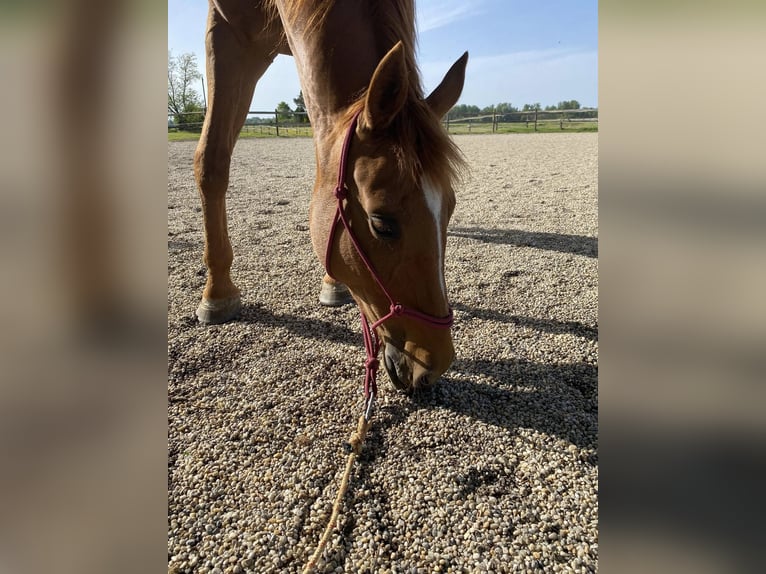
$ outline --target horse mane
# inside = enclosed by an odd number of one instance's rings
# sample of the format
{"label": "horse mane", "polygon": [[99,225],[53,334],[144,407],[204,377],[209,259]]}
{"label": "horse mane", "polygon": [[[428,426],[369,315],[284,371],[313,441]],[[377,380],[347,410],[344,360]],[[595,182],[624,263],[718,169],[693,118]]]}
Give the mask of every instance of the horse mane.
{"label": "horse mane", "polygon": [[[381,57],[399,41],[403,44],[406,67],[409,73],[407,101],[387,130],[387,136],[392,138],[401,171],[417,182],[425,175],[441,189],[453,189],[465,168],[465,162],[461,153],[441,124],[442,118],[437,117],[425,101],[419,67],[416,61],[415,6],[413,0],[372,0],[371,5],[374,19],[379,23],[379,35],[378,40]],[[364,107],[366,95],[365,90],[350,107],[344,126],[348,123],[353,115]]]}
{"label": "horse mane", "polygon": [[[416,181],[425,175],[442,189],[453,189],[465,168],[465,162],[461,153],[442,126],[441,121],[425,102],[419,68],[416,61],[415,7],[414,0],[369,0],[371,16],[376,24],[378,49],[381,59],[399,40],[403,44],[406,67],[409,73],[408,94],[404,107],[389,127],[386,135],[392,139],[400,169]],[[301,13],[306,20],[305,33],[309,33],[321,27],[337,0],[294,0],[286,3],[286,17],[292,21]],[[363,108],[366,96],[366,89],[349,106],[342,126],[347,126],[354,114]]]}

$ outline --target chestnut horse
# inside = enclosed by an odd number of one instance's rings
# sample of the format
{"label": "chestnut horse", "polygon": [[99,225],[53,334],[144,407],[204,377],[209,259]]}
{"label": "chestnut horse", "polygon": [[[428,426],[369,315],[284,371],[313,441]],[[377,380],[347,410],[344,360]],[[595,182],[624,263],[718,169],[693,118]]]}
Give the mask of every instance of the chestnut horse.
{"label": "chestnut horse", "polygon": [[[427,318],[452,318],[443,271],[447,224],[455,205],[454,183],[461,164],[460,153],[441,126],[440,119],[457,102],[463,87],[467,53],[457,60],[436,89],[425,98],[415,60],[415,13],[413,0],[210,0],[206,37],[206,60],[209,89],[208,110],[193,165],[203,207],[207,280],[197,315],[202,323],[220,323],[235,317],[240,307],[240,293],[229,275],[234,254],[228,237],[225,201],[232,151],[249,109],[256,83],[279,53],[294,56],[315,138],[316,178],[310,205],[310,235],[316,256],[328,266],[319,299],[325,305],[341,304],[349,291],[371,324],[387,316],[395,301],[415,313],[394,315],[373,328],[384,345],[384,365],[394,385],[403,390],[432,384],[450,365],[455,354],[449,329],[435,327]],[[336,217],[341,211],[349,225],[341,229]],[[341,183],[346,191],[340,200],[334,192]],[[339,165],[346,167],[338,182]]]}

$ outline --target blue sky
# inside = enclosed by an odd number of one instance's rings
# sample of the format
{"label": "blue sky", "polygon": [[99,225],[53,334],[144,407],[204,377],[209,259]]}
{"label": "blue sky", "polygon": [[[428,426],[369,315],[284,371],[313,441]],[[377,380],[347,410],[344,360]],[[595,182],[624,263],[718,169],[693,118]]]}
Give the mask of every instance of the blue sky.
{"label": "blue sky", "polygon": [[[526,103],[556,104],[560,101],[576,99],[583,106],[598,107],[598,33],[596,0],[525,1],[507,0],[420,0],[416,2],[418,26],[418,59],[426,92],[436,87],[452,63],[465,51],[470,51],[464,90],[459,103],[483,107],[502,102],[510,102],[519,108]],[[175,54],[194,52],[198,58],[200,69],[204,74],[204,38],[207,4],[204,0],[168,0],[168,48]],[[273,110],[280,101],[286,101],[291,106],[301,87],[292,57],[279,56],[258,83],[251,110]]]}

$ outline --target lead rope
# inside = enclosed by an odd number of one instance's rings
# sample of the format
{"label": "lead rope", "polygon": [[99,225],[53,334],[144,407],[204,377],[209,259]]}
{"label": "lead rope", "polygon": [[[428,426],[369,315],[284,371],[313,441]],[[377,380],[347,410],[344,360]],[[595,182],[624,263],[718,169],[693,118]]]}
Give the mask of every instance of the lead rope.
{"label": "lead rope", "polygon": [[356,458],[361,452],[364,441],[371,424],[363,413],[359,419],[356,431],[352,433],[349,442],[351,450],[336,498],[333,507],[331,516],[317,547],[304,569],[302,574],[309,574],[313,572],[319,559],[324,551],[336,524],[340,511],[344,497],[348,489],[350,479],[350,475]]}
{"label": "lead rope", "polygon": [[376,332],[370,328],[366,318],[362,313],[362,324],[366,354],[364,388],[365,400],[364,411],[358,421],[357,428],[351,435],[347,444],[350,451],[330,518],[316,549],[303,570],[303,574],[309,574],[314,571],[317,563],[324,551],[332,533],[335,528],[342,504],[350,482],[350,477],[355,460],[361,453],[366,436],[372,424],[371,419],[374,402],[377,392],[376,376],[379,364],[377,356],[380,347],[380,343]]}

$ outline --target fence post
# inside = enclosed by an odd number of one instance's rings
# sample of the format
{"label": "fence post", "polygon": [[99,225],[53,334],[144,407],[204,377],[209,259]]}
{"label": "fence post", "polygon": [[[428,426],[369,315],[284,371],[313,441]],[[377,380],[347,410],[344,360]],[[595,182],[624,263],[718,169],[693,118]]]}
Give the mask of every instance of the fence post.
{"label": "fence post", "polygon": [[275,120],[276,136],[279,137],[279,125],[278,112],[279,111],[275,110]]}
{"label": "fence post", "polygon": [[496,113],[493,109],[492,128],[492,133],[496,133],[497,129],[497,118]]}
{"label": "fence post", "polygon": [[534,124],[534,129],[536,133],[538,130],[537,124],[538,120],[538,111],[539,110],[535,109]]}

